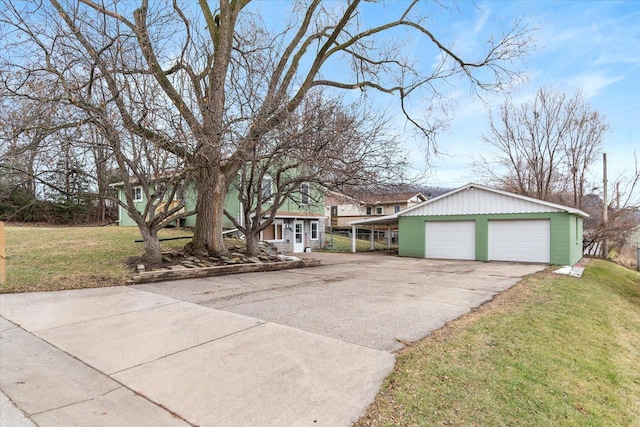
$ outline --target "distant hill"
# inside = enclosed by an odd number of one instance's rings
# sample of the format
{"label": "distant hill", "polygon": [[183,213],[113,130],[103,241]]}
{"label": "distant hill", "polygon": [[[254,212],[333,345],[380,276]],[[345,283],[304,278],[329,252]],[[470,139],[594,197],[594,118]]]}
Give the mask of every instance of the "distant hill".
{"label": "distant hill", "polygon": [[432,199],[441,195],[449,192],[455,189],[453,188],[435,187],[429,186],[425,186],[427,187],[421,187],[416,190],[420,192],[424,195],[427,196],[428,199]]}

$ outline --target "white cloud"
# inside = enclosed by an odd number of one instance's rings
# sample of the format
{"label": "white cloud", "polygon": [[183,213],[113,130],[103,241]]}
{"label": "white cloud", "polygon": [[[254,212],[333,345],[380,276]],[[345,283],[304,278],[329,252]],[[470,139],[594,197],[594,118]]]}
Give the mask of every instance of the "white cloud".
{"label": "white cloud", "polygon": [[609,76],[603,71],[597,71],[592,73],[586,73],[568,77],[564,80],[568,86],[576,87],[582,91],[585,98],[591,98],[596,96],[603,92],[604,89],[613,84],[623,79],[625,77],[621,75],[615,76]]}

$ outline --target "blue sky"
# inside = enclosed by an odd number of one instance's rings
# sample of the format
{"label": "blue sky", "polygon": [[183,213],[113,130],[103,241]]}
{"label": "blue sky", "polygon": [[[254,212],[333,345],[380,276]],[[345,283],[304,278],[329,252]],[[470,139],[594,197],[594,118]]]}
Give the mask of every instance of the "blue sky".
{"label": "blue sky", "polygon": [[[473,28],[475,32],[497,28],[520,17],[531,27],[538,28],[534,34],[536,49],[520,64],[529,80],[517,88],[512,96],[515,101],[531,99],[539,87],[558,88],[570,94],[579,89],[593,108],[604,114],[612,129],[605,137],[604,150],[607,154],[610,181],[621,174],[633,172],[633,150],[640,156],[640,1],[482,1],[474,3],[459,2],[460,14],[447,14],[447,21],[439,22],[437,28],[448,28],[452,31]],[[439,158],[431,157],[430,162],[432,166],[428,183],[435,186],[456,187],[478,179],[471,166],[474,158],[481,154],[490,155],[490,147],[482,141],[482,134],[488,135],[488,108],[497,108],[504,100],[504,96],[484,96],[484,103],[470,95],[468,90],[453,90],[449,95],[458,106],[452,113],[449,128],[438,137],[438,148],[447,153]],[[417,167],[425,165],[417,144],[407,138],[407,146],[411,151]],[[594,180],[602,181],[602,162],[599,161],[593,169]],[[457,41],[458,46],[463,46],[464,41]]]}

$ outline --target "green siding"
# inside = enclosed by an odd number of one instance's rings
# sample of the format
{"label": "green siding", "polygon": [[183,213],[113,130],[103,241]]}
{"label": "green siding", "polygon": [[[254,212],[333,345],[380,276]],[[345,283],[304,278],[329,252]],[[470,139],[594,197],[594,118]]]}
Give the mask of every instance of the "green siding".
{"label": "green siding", "polygon": [[425,221],[424,217],[399,217],[399,255],[409,257],[417,257],[424,258],[426,253],[425,248]]}
{"label": "green siding", "polygon": [[316,213],[320,215],[324,215],[325,207],[325,202],[324,193],[313,185],[311,184],[309,192],[309,205],[300,205],[300,194],[294,194],[289,198],[285,202],[280,208],[279,211],[292,212],[307,212]]}
{"label": "green siding", "polygon": [[[324,194],[312,185],[310,189],[310,204],[301,206],[293,200],[289,199],[284,204],[279,210],[290,212],[313,212],[324,216]],[[225,203],[225,208],[233,217],[238,218],[240,211],[240,203],[238,199],[238,189],[231,185]],[[195,210],[197,200],[197,194],[194,188],[190,187],[186,193],[186,211]],[[137,226],[130,217],[125,209],[121,207],[119,209],[120,226]],[[196,215],[194,214],[183,220],[186,227],[195,227]],[[143,200],[136,203],[136,208],[142,213],[146,204],[146,197],[143,192]],[[223,227],[229,229],[235,228],[230,220],[225,215]],[[119,199],[126,202],[123,188],[119,188]]]}
{"label": "green siding", "polygon": [[583,256],[583,218],[572,214],[571,221],[571,234],[569,243],[570,247],[570,258],[567,264],[572,265],[579,261]]}
{"label": "green siding", "polygon": [[476,260],[483,261],[488,261],[489,257],[489,245],[488,222],[488,217],[480,217],[476,219]]}
{"label": "green siding", "polygon": [[[119,220],[120,218],[119,226],[136,226],[135,222],[129,215],[126,209],[119,205]],[[134,203],[136,208],[141,213],[145,208],[147,202],[147,198],[143,191],[142,196],[142,200]],[[122,187],[119,191],[119,199],[126,203],[125,195]]]}
{"label": "green siding", "polygon": [[425,221],[437,221],[476,220],[476,261],[488,261],[489,236],[488,227],[490,220],[529,219],[549,219],[551,236],[550,243],[550,258],[551,264],[564,265],[573,265],[582,258],[582,227],[583,219],[573,214],[557,212],[558,213],[532,213],[510,214],[426,216],[413,216],[399,217],[399,255],[410,257],[425,257],[425,241],[426,237],[425,226]]}

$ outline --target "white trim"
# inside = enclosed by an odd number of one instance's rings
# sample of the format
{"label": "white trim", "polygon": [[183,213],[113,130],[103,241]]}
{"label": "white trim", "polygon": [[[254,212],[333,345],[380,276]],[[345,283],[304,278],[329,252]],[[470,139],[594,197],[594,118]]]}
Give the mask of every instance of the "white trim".
{"label": "white trim", "polygon": [[325,215],[323,215],[319,214],[311,216],[295,215],[297,214],[293,213],[290,215],[282,215],[278,214],[274,217],[277,219],[286,219],[307,220],[315,220],[325,219],[329,218]]}

